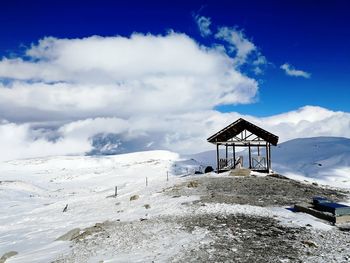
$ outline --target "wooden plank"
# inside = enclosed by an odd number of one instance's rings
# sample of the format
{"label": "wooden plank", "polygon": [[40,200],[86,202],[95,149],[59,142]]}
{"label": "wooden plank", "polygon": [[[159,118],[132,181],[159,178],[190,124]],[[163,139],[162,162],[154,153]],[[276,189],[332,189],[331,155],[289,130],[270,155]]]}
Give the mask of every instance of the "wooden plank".
{"label": "wooden plank", "polygon": [[250,144],[248,145],[249,149],[249,169],[251,169],[252,168],[251,163],[251,145]]}
{"label": "wooden plank", "polygon": [[217,161],[217,173],[219,173],[219,168],[220,170],[219,163],[219,144],[216,144],[216,149],[217,147],[216,151],[217,149],[216,153]]}
{"label": "wooden plank", "polygon": [[336,216],[335,219],[335,223],[343,223],[350,222],[350,215],[343,215],[341,216]]}
{"label": "wooden plank", "polygon": [[234,166],[234,170],[236,167],[236,159],[235,148],[235,144],[233,144],[233,154]]}
{"label": "wooden plank", "polygon": [[269,143],[269,149],[268,153],[269,151],[269,156],[268,161],[269,159],[268,166],[268,170],[272,169],[271,168],[271,143]]}
{"label": "wooden plank", "polygon": [[303,203],[301,204],[296,204],[294,205],[294,209],[299,212],[302,212],[307,213],[318,218],[329,221],[333,223],[337,222],[335,216],[330,215],[320,211],[313,209],[311,204]]}
{"label": "wooden plank", "polygon": [[269,158],[268,147],[268,143],[266,143],[266,169],[269,170],[269,164],[268,166],[269,162]]}

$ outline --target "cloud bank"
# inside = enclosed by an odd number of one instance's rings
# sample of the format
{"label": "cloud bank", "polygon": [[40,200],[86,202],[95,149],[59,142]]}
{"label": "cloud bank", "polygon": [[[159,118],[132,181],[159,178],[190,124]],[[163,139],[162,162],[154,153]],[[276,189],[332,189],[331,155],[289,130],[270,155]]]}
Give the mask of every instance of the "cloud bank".
{"label": "cloud bank", "polygon": [[[349,113],[331,111],[318,107],[308,106],[295,111],[265,118],[257,118],[253,116],[243,116],[238,113],[224,113],[214,110],[217,105],[250,103],[255,100],[258,90],[257,81],[241,73],[237,62],[255,49],[249,44],[242,44],[242,49],[233,56],[221,48],[201,46],[185,34],[171,32],[165,35],[134,34],[129,37],[116,36],[112,37],[95,36],[79,39],[61,39],[50,37],[42,39],[28,49],[24,55],[0,60],[0,160],[53,155],[96,153],[99,146],[105,154],[109,151],[114,153],[150,149],[167,149],[183,153],[193,153],[213,148],[205,141],[211,134],[239,118],[243,117],[280,136],[282,140],[308,136],[329,135],[350,137],[350,118]],[[238,41],[235,45],[240,46]]]}
{"label": "cloud bank", "polygon": [[307,72],[301,70],[297,70],[293,68],[290,64],[286,63],[280,66],[280,67],[286,74],[286,75],[295,77],[299,77],[310,78],[311,76],[311,74]]}
{"label": "cloud bank", "polygon": [[183,34],[171,33],[164,36],[133,34],[130,38],[120,37],[101,37],[95,36],[82,39],[68,39],[44,38],[27,50],[25,58],[4,59],[0,60],[0,78],[11,79],[9,83],[0,85],[0,117],[10,120],[26,121],[30,116],[25,116],[22,120],[23,112],[30,112],[32,121],[75,119],[91,117],[112,116],[127,118],[135,115],[156,114],[164,110],[168,113],[177,113],[210,109],[217,105],[228,104],[248,103],[253,100],[258,89],[257,82],[240,73],[233,67],[233,59],[219,50],[198,45],[195,41]]}
{"label": "cloud bank", "polygon": [[115,153],[151,149],[167,149],[183,153],[193,153],[208,150],[214,148],[205,140],[211,135],[240,117],[244,118],[280,136],[280,142],[299,137],[330,136],[350,137],[350,113],[336,112],[315,106],[306,106],[295,111],[264,118],[244,115],[235,112],[229,113],[222,113],[214,110],[163,116],[137,116],[127,119],[123,119],[115,117],[97,118],[92,118],[70,122],[63,125],[44,127],[33,123],[29,124],[1,123],[0,128],[0,142],[2,146],[0,150],[0,156],[2,160],[52,155],[83,154],[94,151],[96,143],[104,142],[100,147],[112,149],[111,153]]}

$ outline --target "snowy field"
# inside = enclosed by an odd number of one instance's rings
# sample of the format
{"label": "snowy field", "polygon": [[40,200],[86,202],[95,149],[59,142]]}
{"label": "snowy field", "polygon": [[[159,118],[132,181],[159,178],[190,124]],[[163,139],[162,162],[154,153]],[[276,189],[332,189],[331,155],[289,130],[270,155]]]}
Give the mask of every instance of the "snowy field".
{"label": "snowy field", "polygon": [[[67,242],[55,241],[59,236],[76,227],[84,228],[106,220],[137,220],[161,214],[173,213],[178,210],[178,203],[185,202],[183,198],[172,199],[163,195],[159,191],[182,180],[179,176],[175,177],[170,174],[173,162],[179,159],[177,154],[165,151],[150,151],[113,156],[93,157],[53,157],[3,162],[0,166],[0,230],[0,256],[9,251],[18,251],[18,256],[11,258],[6,262],[47,262],[69,248]],[[140,195],[139,200],[130,201],[131,195]],[[118,198],[108,197],[115,194],[115,186],[118,187]],[[146,210],[143,206],[149,203],[153,208]],[[61,212],[68,203],[67,212]],[[167,181],[167,172],[169,172],[169,181]],[[148,185],[146,188],[146,176]]]}
{"label": "snowy field", "polygon": [[[178,154],[166,151],[150,151],[111,156],[76,156],[54,157],[9,161],[0,163],[0,256],[9,251],[17,251],[17,255],[10,258],[5,262],[50,262],[56,259],[66,262],[64,258],[71,253],[79,258],[78,262],[97,262],[102,259],[106,262],[142,262],[156,260],[162,262],[167,261],[185,247],[194,251],[198,242],[211,242],[206,237],[206,229],[198,229],[191,234],[180,229],[178,224],[174,222],[157,221],[158,216],[171,216],[223,214],[244,214],[248,216],[262,216],[276,219],[283,225],[294,227],[301,227],[308,225],[317,230],[328,231],[335,228],[326,223],[301,213],[296,214],[282,207],[259,207],[247,205],[217,204],[204,204],[200,209],[182,205],[186,203],[199,200],[199,196],[189,194],[175,197],[164,194],[164,190],[204,176],[212,177],[217,175],[200,175],[182,176],[188,172],[192,173],[200,162],[195,160],[182,160]],[[83,229],[104,221],[108,230],[107,220],[122,223],[108,227],[112,230],[111,237],[99,239],[97,243],[93,240],[75,251],[69,241],[57,241],[56,239],[71,230],[77,228]],[[349,167],[342,168],[330,178],[339,186],[350,188],[348,176]],[[302,181],[306,179],[311,180],[309,175],[289,175]],[[329,182],[323,177],[313,179],[323,183]],[[132,195],[139,195],[138,200],[130,201]],[[114,197],[116,185],[118,189],[118,196]],[[152,219],[142,225],[143,220]],[[67,212],[63,211],[67,204]],[[224,178],[228,174],[221,174]],[[147,226],[146,232],[143,226]]]}

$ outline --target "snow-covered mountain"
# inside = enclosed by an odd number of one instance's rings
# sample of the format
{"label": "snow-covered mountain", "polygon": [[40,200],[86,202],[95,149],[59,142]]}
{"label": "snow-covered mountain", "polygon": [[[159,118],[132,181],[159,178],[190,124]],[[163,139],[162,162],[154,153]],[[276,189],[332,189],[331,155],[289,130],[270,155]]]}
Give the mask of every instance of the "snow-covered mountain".
{"label": "snow-covered mountain", "polygon": [[288,141],[279,145],[273,149],[272,154],[276,169],[279,168],[283,170],[291,170],[302,173],[307,176],[312,177],[319,174],[322,174],[327,171],[339,167],[345,167],[350,166],[350,139],[338,137],[315,137],[313,138],[301,138]]}
{"label": "snow-covered mountain", "polygon": [[111,155],[129,153],[145,151],[156,150],[161,149],[161,147],[149,137],[146,135],[142,137],[138,138],[133,138],[132,140],[124,138],[124,137],[117,134],[109,133],[99,133],[90,138],[92,150],[85,154],[89,156],[104,155]]}

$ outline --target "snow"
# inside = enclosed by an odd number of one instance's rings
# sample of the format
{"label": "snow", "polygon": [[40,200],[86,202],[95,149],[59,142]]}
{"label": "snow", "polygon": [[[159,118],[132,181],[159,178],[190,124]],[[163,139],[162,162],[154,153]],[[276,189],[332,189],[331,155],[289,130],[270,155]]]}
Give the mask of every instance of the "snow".
{"label": "snow", "polygon": [[296,139],[283,143],[275,148],[272,154],[273,162],[273,166],[276,171],[291,178],[303,181],[305,180],[325,185],[350,189],[350,139],[338,137],[317,137],[313,138],[302,138]]}
{"label": "snow", "polygon": [[[114,252],[115,243],[109,244],[107,240],[100,240],[101,244],[97,249],[103,254],[105,262],[116,262],[115,253],[118,253],[118,262],[130,260],[134,262],[152,261],[157,254],[157,260],[165,261],[168,255],[159,254],[168,248],[170,253],[176,254],[183,246],[202,241],[205,236],[204,229],[192,235],[178,228],[174,225],[162,222],[147,225],[147,233],[143,229],[144,225],[137,225],[141,218],[155,218],[160,215],[185,215],[209,213],[230,214],[243,214],[276,218],[281,224],[296,227],[303,227],[309,225],[317,230],[330,230],[332,226],[307,214],[292,212],[284,207],[259,207],[246,205],[216,204],[206,204],[195,210],[180,204],[196,200],[199,196],[183,196],[176,198],[163,194],[163,190],[186,181],[188,175],[204,169],[215,157],[215,151],[184,157],[170,151],[149,151],[110,156],[63,156],[9,161],[0,163],[0,256],[9,251],[16,251],[20,253],[6,262],[49,262],[72,249],[68,241],[54,241],[73,228],[84,228],[92,226],[98,222],[110,221],[133,222],[113,234],[114,240],[122,239],[118,244],[121,251]],[[300,139],[280,144],[272,153],[274,169],[286,176],[303,181],[315,182],[340,187],[350,188],[350,140],[343,138],[318,138]],[[97,257],[85,257],[83,261],[96,262],[101,259]],[[133,246],[137,247],[138,254],[127,253]],[[139,195],[139,199],[130,202],[131,195]],[[118,189],[118,197],[113,197],[116,185]],[[61,212],[68,203],[68,212]],[[152,209],[145,209],[146,204],[150,205]],[[146,243],[145,238],[153,241]]]}
{"label": "snow", "polygon": [[[107,220],[137,220],[161,214],[169,214],[179,211],[180,204],[191,199],[190,197],[171,198],[157,192],[184,179],[180,177],[175,177],[170,174],[168,182],[165,174],[172,169],[173,163],[179,159],[178,154],[166,151],[150,151],[111,156],[92,157],[88,156],[75,156],[53,157],[11,161],[0,163],[0,208],[2,212],[0,216],[0,255],[11,250],[18,251],[18,255],[8,260],[8,262],[47,262],[67,249],[67,242],[53,242],[60,236],[74,228],[83,228]],[[129,197],[136,194],[141,197],[137,200],[130,202]],[[116,185],[118,189],[118,198],[108,197],[113,196]],[[68,211],[63,214],[62,210],[68,203]],[[150,204],[152,209],[144,209],[144,204]],[[146,176],[148,183],[146,188]]]}

